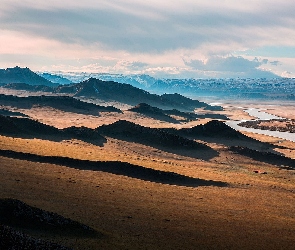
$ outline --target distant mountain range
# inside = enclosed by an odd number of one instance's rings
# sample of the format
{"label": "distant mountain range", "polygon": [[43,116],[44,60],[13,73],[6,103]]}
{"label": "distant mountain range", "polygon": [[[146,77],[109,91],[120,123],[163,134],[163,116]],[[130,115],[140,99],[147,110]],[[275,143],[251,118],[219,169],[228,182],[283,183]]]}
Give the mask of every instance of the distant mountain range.
{"label": "distant mountain range", "polygon": [[204,96],[239,99],[274,99],[295,100],[295,78],[264,78],[244,79],[240,78],[232,79],[227,78],[225,79],[157,79],[148,75],[142,74],[127,75],[119,74],[97,73],[73,73],[55,72],[49,77],[45,75],[46,79],[51,80],[56,76],[61,77],[62,80],[58,83],[63,84],[64,80],[62,79],[67,79],[75,84],[86,80],[90,78],[95,78],[106,81],[113,81],[121,83],[127,83],[131,85],[145,90],[150,92],[159,94],[166,93],[180,93],[180,94],[196,98]]}
{"label": "distant mountain range", "polygon": [[[46,73],[41,72],[37,72],[39,75],[52,82],[62,84],[66,83],[67,84],[73,83],[77,83],[93,78],[99,79],[105,81],[112,81],[120,83],[126,83],[138,88],[147,89],[149,88],[159,80],[155,78],[148,75],[142,74],[126,75],[120,74],[98,73],[75,73],[77,72],[71,73],[58,72],[50,73],[46,72]],[[71,81],[67,83],[66,82],[66,81]]]}
{"label": "distant mountain range", "polygon": [[54,83],[40,76],[32,71],[28,68],[13,67],[15,68],[0,69],[0,85],[3,85],[13,83],[25,83],[31,85],[42,85],[51,87],[55,87],[59,85],[60,84]]}
{"label": "distant mountain range", "polygon": [[61,76],[48,73],[44,72],[46,73],[38,73],[39,75],[40,76],[51,82],[59,85],[62,84],[60,85],[67,84],[72,84],[73,82],[66,78]]}
{"label": "distant mountain range", "polygon": [[[73,86],[77,87],[81,83],[94,78],[102,81],[128,84],[134,87],[153,93],[161,94],[166,93],[170,94],[177,93],[194,98],[203,97],[213,97],[231,99],[261,99],[265,100],[270,99],[295,100],[295,78],[253,79],[163,79],[157,79],[147,75],[137,74],[139,75],[131,75],[100,73],[74,73],[54,72],[56,73],[40,72],[35,73],[27,68],[14,67],[16,68],[0,69],[0,85],[15,84],[41,85],[53,88],[57,87],[57,93],[62,89],[63,93],[74,93]],[[37,87],[36,89],[18,85],[8,85],[9,88],[25,88],[30,91],[43,91],[56,92],[53,90],[47,89],[43,87]],[[94,88],[90,87],[88,90],[84,89],[74,94],[77,96],[85,95],[84,91],[95,98],[97,95]],[[147,101],[141,99],[138,103]],[[132,106],[136,103],[132,101]]]}
{"label": "distant mountain range", "polygon": [[[211,106],[205,103],[190,99],[179,94],[165,94],[160,96],[130,85],[132,84],[121,83],[113,81],[105,81],[94,78],[90,78],[84,81],[78,83],[62,84],[53,83],[28,69],[29,68],[22,68],[17,67],[4,70],[2,70],[4,76],[2,79],[2,87],[12,89],[32,91],[34,92],[39,91],[50,93],[68,95],[79,98],[96,99],[107,101],[118,102],[134,106],[140,103],[144,103],[165,109],[178,109],[182,111],[193,111],[197,108],[203,108],[213,110],[218,110],[222,109],[221,107]],[[40,74],[49,79],[61,81],[64,83],[68,81],[61,77],[55,77],[51,74]]]}

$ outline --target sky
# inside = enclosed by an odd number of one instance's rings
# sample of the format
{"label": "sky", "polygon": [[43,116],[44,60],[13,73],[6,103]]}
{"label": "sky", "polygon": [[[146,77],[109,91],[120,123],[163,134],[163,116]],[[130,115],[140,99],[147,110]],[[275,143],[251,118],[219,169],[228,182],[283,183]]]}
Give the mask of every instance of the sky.
{"label": "sky", "polygon": [[146,74],[160,78],[226,78],[295,77],[295,0],[246,0],[242,1],[230,0],[184,0],[180,1],[170,0],[85,0],[81,1],[71,0],[49,0],[45,1],[27,0],[1,0],[0,17],[0,69],[17,66],[28,67],[34,71],[53,72],[57,71],[132,74]]}

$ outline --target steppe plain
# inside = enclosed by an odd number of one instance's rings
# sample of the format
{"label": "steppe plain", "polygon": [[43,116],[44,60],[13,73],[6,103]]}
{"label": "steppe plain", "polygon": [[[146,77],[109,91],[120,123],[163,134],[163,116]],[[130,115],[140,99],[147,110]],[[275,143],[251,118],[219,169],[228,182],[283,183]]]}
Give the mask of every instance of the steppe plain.
{"label": "steppe plain", "polygon": [[[11,198],[20,200],[32,206],[56,213],[89,226],[100,233],[94,237],[57,234],[26,228],[24,232],[37,238],[49,240],[74,249],[295,249],[295,143],[287,140],[250,133],[244,133],[249,137],[257,140],[246,141],[218,136],[194,138],[211,149],[189,150],[173,148],[158,147],[121,138],[106,136],[102,143],[73,139],[61,140],[57,138],[32,138],[4,135],[0,135],[0,149],[40,156],[51,156],[81,160],[79,168],[64,164],[52,164],[45,160],[35,160],[25,155],[21,157],[11,155],[0,156],[0,198]],[[209,118],[183,122],[179,116],[179,123],[170,123],[127,110],[130,106],[111,103],[122,110],[122,113],[101,112],[98,116],[36,106],[28,109],[9,106],[1,107],[16,112],[20,112],[39,122],[61,129],[72,126],[94,128],[121,120],[126,120],[150,128],[188,128],[210,122]],[[87,165],[93,162],[125,162],[164,173],[172,172],[182,176],[194,178],[199,185],[170,184],[153,181],[152,177],[148,180],[91,169]],[[224,111],[195,110],[199,114],[211,112],[225,115],[234,120],[253,119],[243,110],[250,107],[261,108],[267,112],[287,118],[294,119],[294,104],[250,103],[223,102]],[[266,157],[256,158],[231,150],[231,146],[239,146],[292,158],[292,164],[288,165],[269,162]],[[2,89],[0,93],[23,95],[31,93]]]}

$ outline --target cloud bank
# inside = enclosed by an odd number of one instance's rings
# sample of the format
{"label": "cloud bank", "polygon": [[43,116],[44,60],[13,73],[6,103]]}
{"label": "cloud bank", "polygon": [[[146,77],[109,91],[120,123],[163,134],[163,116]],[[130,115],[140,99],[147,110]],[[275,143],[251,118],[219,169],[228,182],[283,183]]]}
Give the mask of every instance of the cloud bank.
{"label": "cloud bank", "polygon": [[20,2],[13,0],[2,0],[0,14],[0,64],[4,67],[17,63],[32,67],[37,70],[52,70],[56,69],[71,70],[91,70],[110,71],[114,73],[150,73],[156,76],[169,75],[183,77],[222,77],[226,76],[241,77],[272,77],[276,74],[281,75],[285,72],[295,76],[293,67],[295,60],[294,50],[295,24],[294,12],[295,8],[293,1],[285,0],[271,3],[267,0],[256,1],[248,0],[241,3],[232,0],[224,1],[211,0],[213,1],[188,0],[180,1],[134,1],[130,0],[98,1],[91,0],[79,1],[39,1],[25,0]]}

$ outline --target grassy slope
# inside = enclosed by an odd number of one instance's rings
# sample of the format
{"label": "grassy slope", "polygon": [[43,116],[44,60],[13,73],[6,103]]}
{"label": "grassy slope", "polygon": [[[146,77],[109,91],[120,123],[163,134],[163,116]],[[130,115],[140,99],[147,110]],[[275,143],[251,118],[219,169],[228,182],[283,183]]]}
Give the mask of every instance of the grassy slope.
{"label": "grassy slope", "polygon": [[[214,156],[201,159],[198,153],[191,151],[191,157],[185,156],[179,152],[169,152],[149,146],[107,137],[107,142],[102,147],[77,140],[53,141],[37,139],[25,139],[0,136],[0,149],[49,156],[59,156],[92,161],[122,161],[145,167],[163,171],[171,171],[179,174],[207,180],[221,181],[229,183],[231,187],[219,187],[213,186],[196,188],[161,184],[98,171],[80,170],[60,165],[0,157],[0,198],[15,198],[42,209],[57,213],[92,227],[103,234],[103,237],[91,238],[68,237],[48,234],[41,235],[33,231],[29,233],[78,249],[256,249],[294,249],[295,211],[295,176],[293,170],[286,170],[228,151],[226,146],[228,142],[220,138],[214,141],[202,141],[218,154]],[[79,125],[82,117],[84,126],[95,127],[93,121],[99,125],[113,122],[121,118],[136,121],[146,126],[159,127],[168,125],[130,112],[115,115],[105,114],[95,120],[88,119],[82,115],[43,108],[22,111],[49,124],[59,124],[61,128],[70,125]],[[275,145],[285,146],[277,149],[295,159],[295,150],[294,143],[278,143],[277,139],[255,135],[255,138],[270,142]],[[242,117],[241,110],[229,113],[234,117]],[[184,126],[196,125],[199,121],[182,125]],[[257,170],[268,174],[255,174]]]}
{"label": "grassy slope", "polygon": [[[103,160],[121,160],[157,169],[173,171],[186,175],[200,178],[224,181],[231,184],[231,188],[207,187],[191,188],[158,184],[101,172],[83,171],[61,166],[17,160],[1,157],[1,197],[18,198],[32,205],[61,214],[95,228],[106,235],[103,239],[74,239],[55,236],[56,240],[70,246],[79,246],[83,249],[96,249],[99,245],[105,249],[143,249],[169,249],[173,248],[194,249],[216,249],[226,248],[243,249],[292,249],[294,241],[293,236],[294,224],[294,179],[287,170],[282,170],[236,155],[221,150],[219,157],[208,162],[157,151],[152,148],[112,139],[103,148],[83,143],[79,141],[53,142],[34,139],[29,140],[6,137],[1,137],[1,149],[29,152],[42,155],[61,155],[80,159]],[[269,173],[265,175],[253,174],[254,169],[260,169]],[[217,150],[222,149],[216,145],[211,145]]]}

